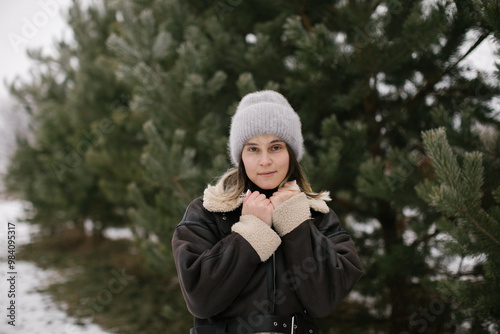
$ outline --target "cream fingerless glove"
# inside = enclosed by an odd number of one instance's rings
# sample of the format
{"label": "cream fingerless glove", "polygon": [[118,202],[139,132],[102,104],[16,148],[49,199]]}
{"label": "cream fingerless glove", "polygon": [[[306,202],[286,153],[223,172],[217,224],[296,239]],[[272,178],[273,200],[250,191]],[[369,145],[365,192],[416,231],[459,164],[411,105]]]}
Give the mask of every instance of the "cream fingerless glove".
{"label": "cream fingerless glove", "polygon": [[310,211],[309,202],[305,193],[301,192],[300,194],[295,195],[277,207],[273,213],[273,226],[279,235],[282,236],[286,235],[311,217]]}

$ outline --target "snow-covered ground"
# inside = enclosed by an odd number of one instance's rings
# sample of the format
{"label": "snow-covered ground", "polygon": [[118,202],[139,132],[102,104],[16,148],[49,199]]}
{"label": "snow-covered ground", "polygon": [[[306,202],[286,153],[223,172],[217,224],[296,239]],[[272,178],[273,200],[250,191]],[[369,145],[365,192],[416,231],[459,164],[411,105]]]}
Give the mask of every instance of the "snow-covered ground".
{"label": "snow-covered ground", "polygon": [[[31,239],[30,235],[33,231],[34,227],[28,223],[22,222],[23,204],[17,201],[0,201],[0,334],[18,333],[41,334],[110,334],[98,326],[89,322],[84,325],[77,325],[77,320],[67,315],[64,311],[64,305],[58,305],[51,299],[49,294],[38,291],[51,283],[64,280],[64,274],[58,271],[41,269],[29,262],[16,260],[14,271],[17,274],[11,275],[7,260],[8,254],[8,223],[15,223],[16,248],[23,244],[29,243]],[[15,301],[15,327],[9,324],[9,306],[11,301]],[[15,275],[15,297],[9,296],[10,284],[8,279]]]}

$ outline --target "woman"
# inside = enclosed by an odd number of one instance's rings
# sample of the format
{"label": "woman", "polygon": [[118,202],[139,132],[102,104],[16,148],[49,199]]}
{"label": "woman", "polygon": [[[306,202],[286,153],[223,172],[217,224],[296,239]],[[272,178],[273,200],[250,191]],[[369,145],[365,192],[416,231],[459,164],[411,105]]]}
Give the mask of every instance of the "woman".
{"label": "woman", "polygon": [[300,119],[288,102],[281,94],[271,91],[261,91],[246,95],[240,102],[231,123],[229,147],[232,162],[236,167],[227,171],[214,186],[208,186],[203,196],[194,200],[189,206],[173,237],[172,245],[181,287],[188,308],[195,318],[190,334],[235,333],[298,333],[317,334],[313,319],[328,316],[340,301],[349,293],[362,274],[363,270],[352,239],[342,228],[336,215],[326,204],[328,192],[314,193],[300,168],[299,162],[303,155],[303,142]]}

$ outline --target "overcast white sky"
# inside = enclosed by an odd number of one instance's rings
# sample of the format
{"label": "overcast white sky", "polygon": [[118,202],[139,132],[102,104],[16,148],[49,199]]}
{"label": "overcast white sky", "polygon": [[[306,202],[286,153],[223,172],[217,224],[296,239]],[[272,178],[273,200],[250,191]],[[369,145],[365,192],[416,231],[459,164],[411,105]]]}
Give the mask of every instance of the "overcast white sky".
{"label": "overcast white sky", "polygon": [[23,0],[9,1],[1,0],[0,5],[0,76],[1,80],[0,95],[0,101],[4,100],[8,93],[4,83],[5,79],[12,81],[16,74],[26,78],[31,64],[26,55],[26,49],[31,48],[43,47],[44,51],[48,52],[53,49],[54,39],[59,40],[63,38],[69,40],[71,37],[71,33],[62,14],[67,12],[67,8],[71,4],[71,0]]}
{"label": "overcast white sky", "polygon": [[[42,47],[45,52],[53,52],[54,40],[71,40],[72,35],[64,17],[72,0],[0,0],[0,134],[0,178],[4,172],[8,157],[15,146],[15,131],[14,127],[22,123],[22,119],[10,105],[8,89],[3,81],[7,80],[10,84],[16,76],[28,78],[29,69],[33,65],[25,54],[27,49]],[[3,186],[0,182],[0,194]]]}

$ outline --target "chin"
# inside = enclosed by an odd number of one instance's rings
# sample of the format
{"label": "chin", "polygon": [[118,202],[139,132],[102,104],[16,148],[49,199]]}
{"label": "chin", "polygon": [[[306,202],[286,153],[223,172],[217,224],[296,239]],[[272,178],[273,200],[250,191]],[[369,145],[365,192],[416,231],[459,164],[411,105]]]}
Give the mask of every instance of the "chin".
{"label": "chin", "polygon": [[272,184],[267,183],[263,184],[256,184],[258,187],[264,190],[271,190],[277,188],[279,185],[279,183],[274,183]]}

